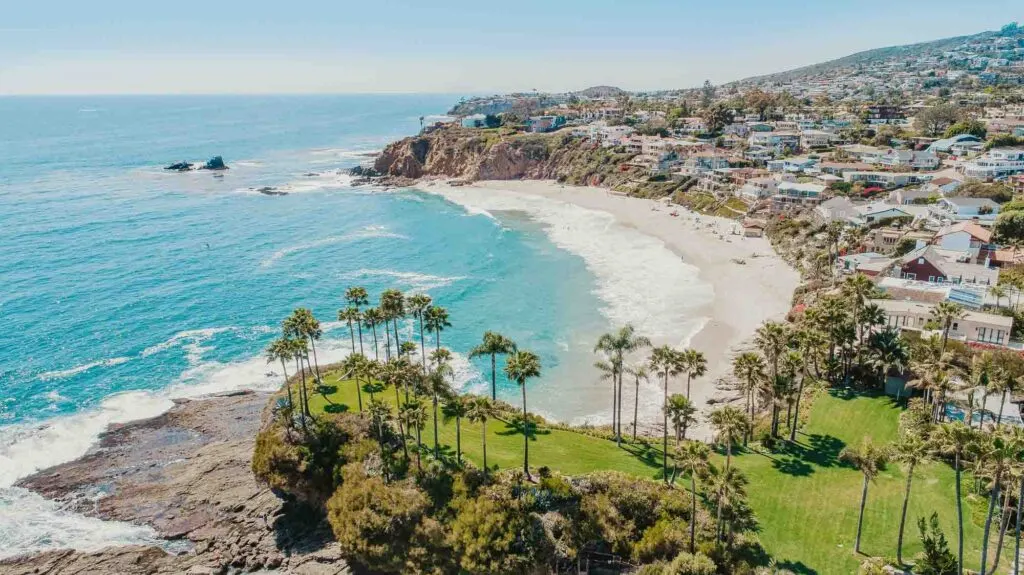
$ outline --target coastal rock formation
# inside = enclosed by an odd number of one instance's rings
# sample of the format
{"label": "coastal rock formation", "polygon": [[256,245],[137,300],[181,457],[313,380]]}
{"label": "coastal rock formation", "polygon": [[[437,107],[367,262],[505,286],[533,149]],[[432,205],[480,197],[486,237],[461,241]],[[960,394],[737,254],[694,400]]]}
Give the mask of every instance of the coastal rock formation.
{"label": "coastal rock formation", "polygon": [[628,193],[661,196],[674,192],[679,184],[649,182],[646,170],[632,166],[628,162],[636,155],[620,150],[601,147],[581,138],[575,138],[565,133],[534,134],[466,129],[455,126],[446,126],[427,133],[397,141],[386,147],[375,162],[373,169],[387,178],[395,185],[404,185],[423,177],[442,177],[469,181],[482,180],[551,179],[575,185],[604,186]]}
{"label": "coastal rock formation", "polygon": [[209,160],[203,165],[198,169],[205,170],[224,170],[228,169],[223,160],[222,156],[215,156]]}
{"label": "coastal rock formation", "polygon": [[193,164],[185,161],[177,162],[165,167],[164,170],[177,171],[188,171],[193,168]]}
{"label": "coastal rock formation", "polygon": [[[84,457],[26,478],[20,484],[85,515],[152,526],[163,538],[186,544],[190,551],[176,555],[155,546],[116,547],[90,553],[63,550],[0,561],[0,574],[29,573],[222,573],[271,569],[281,573],[337,574],[350,572],[323,517],[297,505],[286,503],[252,477],[251,460],[255,439],[267,401],[266,394],[244,393],[201,400],[181,402],[165,414],[152,419],[123,425],[106,433],[99,444]],[[87,496],[102,489],[111,493],[97,500]]]}

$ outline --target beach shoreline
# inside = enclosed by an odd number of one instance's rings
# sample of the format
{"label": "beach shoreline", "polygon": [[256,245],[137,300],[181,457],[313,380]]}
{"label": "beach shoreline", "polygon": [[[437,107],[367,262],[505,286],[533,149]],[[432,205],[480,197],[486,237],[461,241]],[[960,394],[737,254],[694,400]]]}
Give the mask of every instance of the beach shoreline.
{"label": "beach shoreline", "polygon": [[[689,346],[704,353],[708,362],[707,375],[692,382],[692,398],[701,409],[735,395],[720,390],[720,380],[730,377],[732,357],[750,346],[754,332],[765,320],[783,320],[791,305],[792,295],[799,282],[799,274],[775,253],[767,238],[746,238],[738,221],[698,214],[662,201],[629,197],[603,188],[570,186],[547,180],[478,181],[471,184],[452,186],[447,180],[423,180],[414,187],[458,201],[468,194],[505,192],[549,199],[609,214],[621,225],[658,240],[684,262],[697,268],[699,279],[713,289],[711,301],[697,307],[694,312],[707,320],[690,339]],[[670,393],[685,391],[685,376],[670,382]],[[654,342],[675,344],[671,340]]]}

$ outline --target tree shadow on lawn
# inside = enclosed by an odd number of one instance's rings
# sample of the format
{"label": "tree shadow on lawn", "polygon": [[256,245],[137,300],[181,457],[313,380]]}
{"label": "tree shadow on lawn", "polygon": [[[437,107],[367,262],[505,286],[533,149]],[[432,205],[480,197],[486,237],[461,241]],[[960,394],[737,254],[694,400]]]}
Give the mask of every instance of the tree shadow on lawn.
{"label": "tree shadow on lawn", "polygon": [[350,410],[349,406],[345,404],[335,403],[331,403],[324,406],[323,409],[325,413],[331,413],[331,414],[348,412]]}
{"label": "tree shadow on lawn", "polygon": [[632,443],[622,442],[621,449],[645,465],[652,468],[660,471],[662,466],[663,454],[662,450],[654,447],[649,443],[644,442]]}
{"label": "tree shadow on lawn", "polygon": [[776,562],[777,570],[791,572],[798,575],[816,575],[818,571],[806,565],[802,562],[798,561],[795,562],[786,560]]}
{"label": "tree shadow on lawn", "polygon": [[[496,431],[496,435],[504,436],[519,435],[523,435],[523,425],[521,420],[513,420],[511,421],[503,421],[506,426],[504,430]],[[531,440],[536,441],[538,435],[550,435],[552,430],[540,427],[534,422],[530,422],[527,427],[528,429],[528,435]]]}

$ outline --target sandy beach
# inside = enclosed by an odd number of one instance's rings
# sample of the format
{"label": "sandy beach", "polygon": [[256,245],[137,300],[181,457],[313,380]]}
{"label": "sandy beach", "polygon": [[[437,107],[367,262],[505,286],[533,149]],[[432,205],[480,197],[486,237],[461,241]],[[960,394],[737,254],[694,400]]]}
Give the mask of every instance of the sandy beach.
{"label": "sandy beach", "polygon": [[[704,353],[708,361],[708,375],[693,383],[692,398],[702,406],[724,396],[716,384],[720,378],[729,377],[733,356],[748,345],[755,330],[765,320],[782,319],[789,309],[793,291],[799,283],[798,273],[776,255],[766,238],[743,238],[736,221],[695,214],[659,201],[627,197],[601,188],[567,186],[550,181],[481,181],[468,186],[452,187],[443,182],[426,182],[416,187],[438,192],[458,202],[460,196],[476,194],[511,193],[546,198],[613,215],[617,223],[657,239],[686,263],[697,268],[700,281],[710,286],[713,294],[709,302],[695,308],[696,315],[702,316],[706,321],[689,343],[694,348]],[[685,386],[685,378],[679,378],[670,385],[670,391],[681,391]],[[675,344],[678,338],[660,337],[655,343]],[[686,325],[680,327],[680,337],[686,337]],[[628,406],[632,400],[631,394],[625,401]],[[681,292],[678,297],[687,297],[686,292]]]}

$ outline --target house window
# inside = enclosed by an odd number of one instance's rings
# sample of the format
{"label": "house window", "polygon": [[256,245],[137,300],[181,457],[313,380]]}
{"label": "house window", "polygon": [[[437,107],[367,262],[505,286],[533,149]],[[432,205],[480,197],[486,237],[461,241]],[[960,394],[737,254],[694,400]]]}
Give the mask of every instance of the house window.
{"label": "house window", "polygon": [[928,280],[930,283],[934,283],[935,281],[935,276],[929,276]]}
{"label": "house window", "polygon": [[1002,344],[1004,339],[1004,331],[1002,330],[997,330],[996,335],[996,341],[997,343]]}
{"label": "house window", "polygon": [[979,328],[978,329],[978,340],[981,341],[986,341],[986,328],[982,327],[981,327]]}
{"label": "house window", "polygon": [[958,331],[958,322],[954,322],[952,325],[951,331],[955,331],[954,332]]}
{"label": "house window", "polygon": [[905,273],[904,276],[905,279],[914,280],[916,280],[916,273]]}

